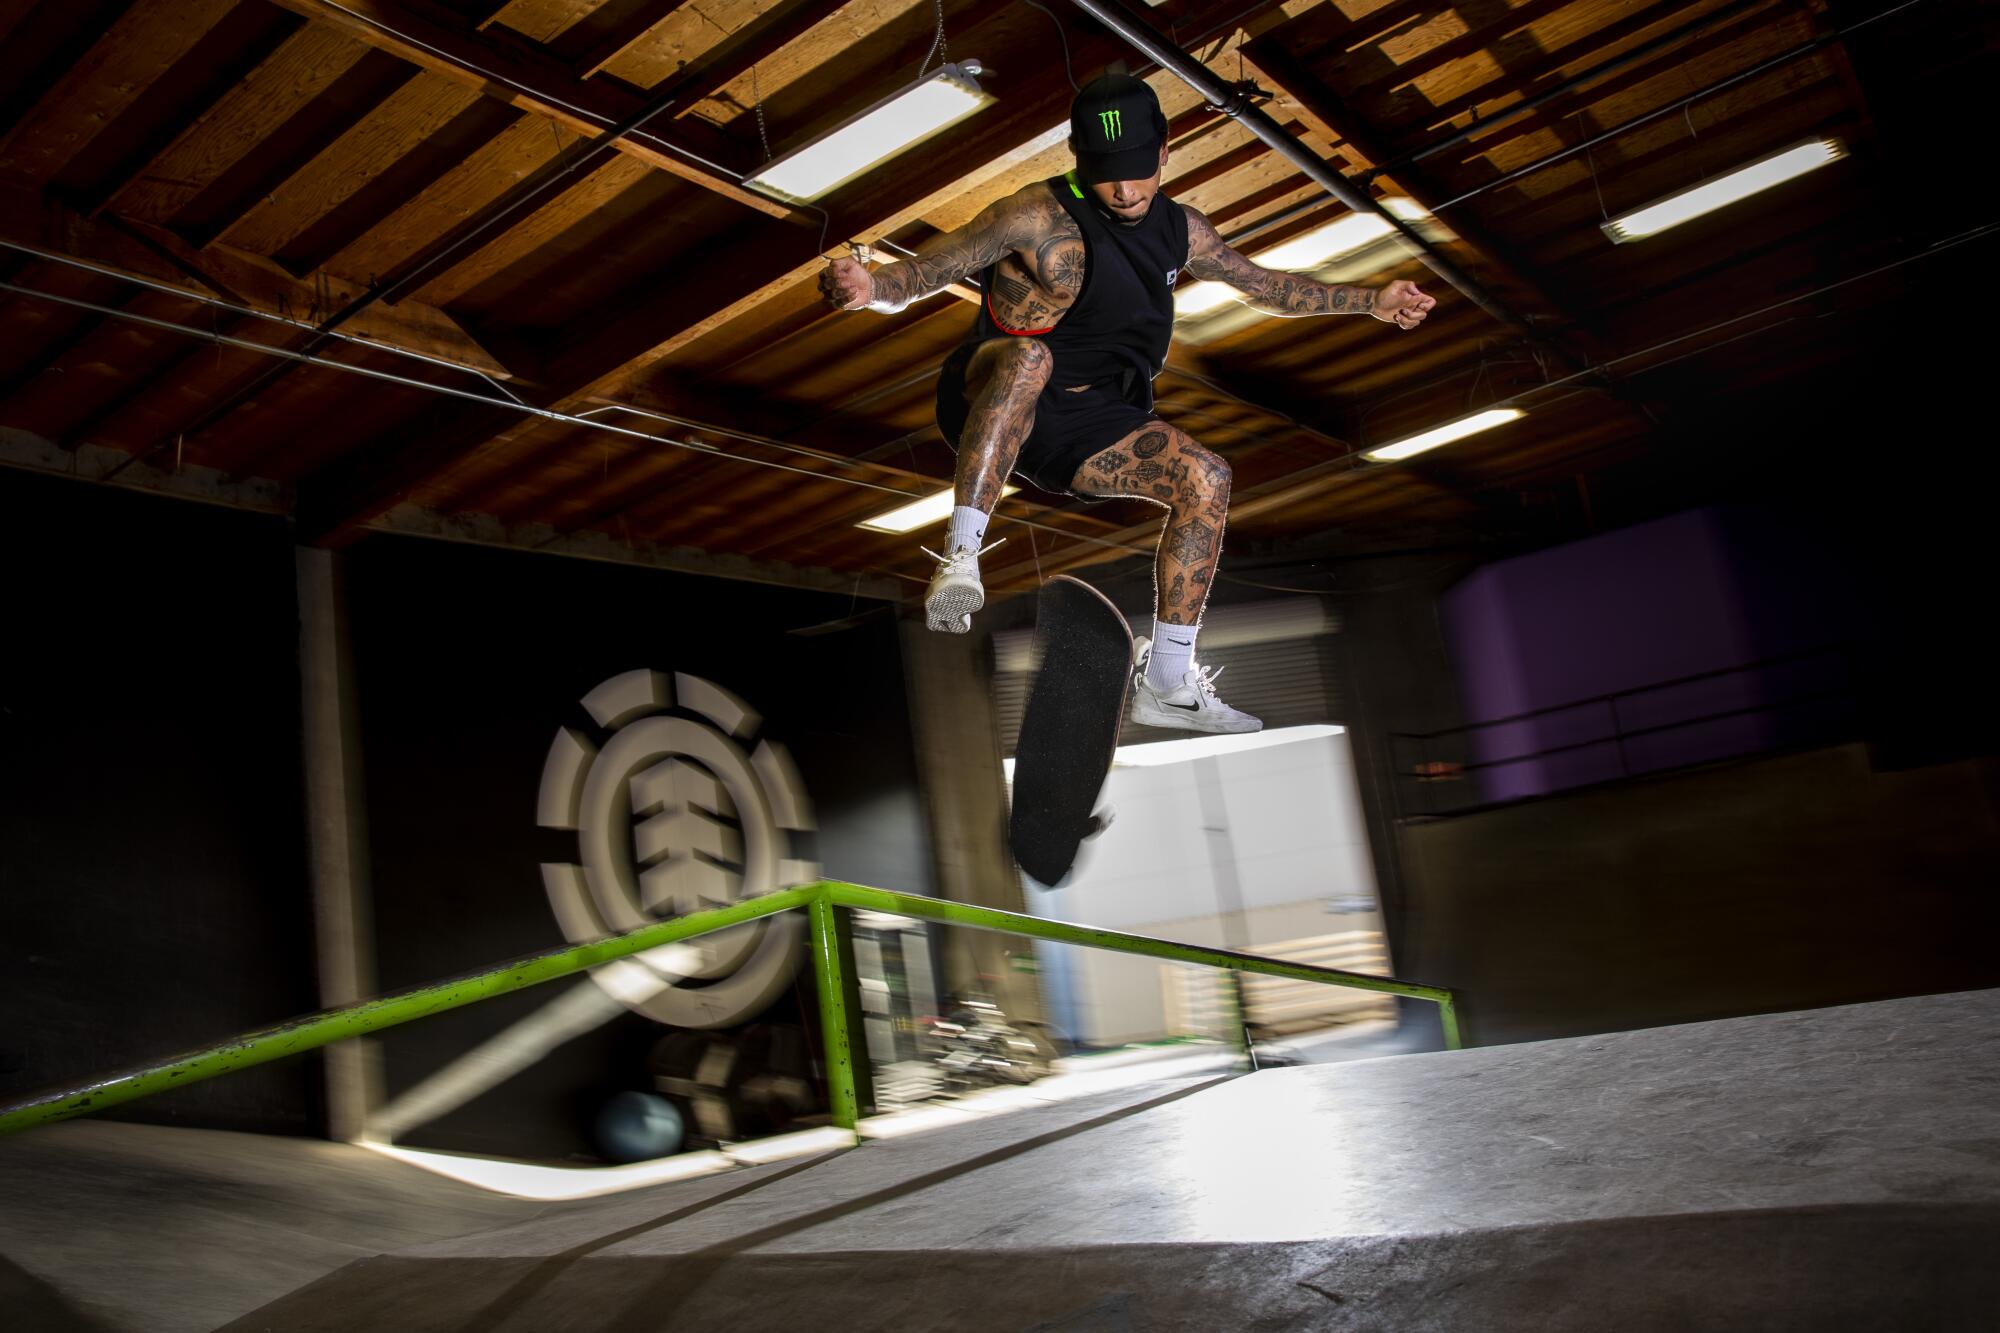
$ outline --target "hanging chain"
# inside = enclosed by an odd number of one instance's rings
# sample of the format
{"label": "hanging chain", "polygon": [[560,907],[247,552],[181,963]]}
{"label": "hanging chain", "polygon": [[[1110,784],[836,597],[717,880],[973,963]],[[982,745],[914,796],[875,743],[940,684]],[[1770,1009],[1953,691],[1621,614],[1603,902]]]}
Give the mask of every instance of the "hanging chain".
{"label": "hanging chain", "polygon": [[753,64],[751,71],[753,87],[753,108],[760,140],[763,150],[765,162],[770,162],[772,155],[767,130],[762,97],[758,76],[757,66]]}
{"label": "hanging chain", "polygon": [[920,80],[929,71],[932,57],[936,57],[940,67],[948,63],[943,5],[943,0],[934,0],[936,19],[935,39],[932,47],[920,65],[918,76]]}

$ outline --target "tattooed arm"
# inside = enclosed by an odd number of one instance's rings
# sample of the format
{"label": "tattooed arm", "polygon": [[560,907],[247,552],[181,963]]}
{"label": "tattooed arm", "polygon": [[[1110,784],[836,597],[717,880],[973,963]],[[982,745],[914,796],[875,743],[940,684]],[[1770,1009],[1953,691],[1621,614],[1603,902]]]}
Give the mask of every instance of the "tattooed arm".
{"label": "tattooed arm", "polygon": [[818,279],[826,303],[840,310],[868,309],[893,314],[914,301],[927,297],[1011,254],[1029,255],[1043,238],[1052,201],[1046,186],[1036,183],[990,205],[964,227],[935,241],[924,254],[871,271],[852,259],[834,259]]}
{"label": "tattooed arm", "polygon": [[1208,219],[1197,210],[1183,206],[1189,222],[1189,255],[1185,271],[1198,278],[1223,282],[1242,293],[1246,304],[1265,313],[1280,316],[1300,316],[1330,314],[1367,314],[1406,329],[1419,325],[1436,301],[1407,280],[1399,280],[1379,289],[1321,282],[1309,276],[1262,268],[1224,242]]}

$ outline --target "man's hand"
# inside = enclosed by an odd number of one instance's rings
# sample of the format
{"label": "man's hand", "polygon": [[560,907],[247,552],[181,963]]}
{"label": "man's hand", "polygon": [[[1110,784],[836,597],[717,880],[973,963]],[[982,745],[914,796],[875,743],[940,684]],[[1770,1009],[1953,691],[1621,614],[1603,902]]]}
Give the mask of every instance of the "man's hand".
{"label": "man's hand", "polygon": [[1428,313],[1436,304],[1435,298],[1422,293],[1411,280],[1397,280],[1388,284],[1378,293],[1371,313],[1379,320],[1394,324],[1405,330],[1412,329],[1422,323]]}
{"label": "man's hand", "polygon": [[868,306],[874,297],[874,283],[870,272],[865,266],[853,259],[844,257],[831,260],[827,268],[820,273],[818,281],[822,297],[831,308],[842,311],[855,310]]}

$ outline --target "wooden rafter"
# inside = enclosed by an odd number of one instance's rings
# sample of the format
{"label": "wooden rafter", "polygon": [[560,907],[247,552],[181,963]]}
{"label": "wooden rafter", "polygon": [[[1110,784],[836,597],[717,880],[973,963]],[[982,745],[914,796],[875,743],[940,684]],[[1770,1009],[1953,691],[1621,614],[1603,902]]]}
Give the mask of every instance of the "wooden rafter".
{"label": "wooden rafter", "polygon": [[[473,30],[459,16],[421,0],[346,0],[338,6],[319,0],[271,0],[298,13],[333,26],[370,45],[552,121],[571,132],[591,139],[640,111],[647,99],[632,90],[599,80],[585,81],[539,46]],[[735,179],[695,160],[728,151],[718,135],[700,135],[698,126],[681,123],[669,134],[650,127],[641,135],[619,139],[618,150],[769,216],[788,217],[792,210],[739,185]]]}
{"label": "wooden rafter", "polygon": [[[650,93],[679,92],[688,108],[711,96],[839,10],[842,0],[785,0],[743,26],[652,89]],[[682,8],[682,0],[657,0],[631,15],[626,25],[601,40],[576,65],[582,77],[596,76],[641,42],[671,14]]]}
{"label": "wooden rafter", "polygon": [[[221,248],[197,254],[166,230],[126,221],[92,220],[44,194],[0,182],[0,240],[94,264],[113,271],[196,290],[269,313],[301,319],[310,317],[324,297],[339,305],[357,294],[360,289],[328,279],[320,289]],[[409,351],[443,359],[503,378],[507,372],[445,312],[419,302],[405,301],[393,307],[375,306],[358,317],[345,331]]]}
{"label": "wooden rafter", "polygon": [[[82,419],[70,425],[54,443],[67,452],[118,434],[118,424],[143,409],[150,401],[173,392],[188,372],[215,354],[213,346],[195,340],[172,362],[147,375],[135,376],[126,390],[105,397]],[[216,327],[223,336],[254,341],[271,341],[271,331],[279,327],[250,316],[232,316]]]}
{"label": "wooden rafter", "polygon": [[[706,256],[698,269],[674,269],[641,286],[617,309],[596,312],[554,337],[543,405],[569,412],[595,399],[616,398],[644,380],[670,353],[817,272],[824,262],[818,254],[802,255],[797,234],[757,230],[724,252]],[[983,180],[1061,140],[1068,89],[1059,67],[969,122],[961,133],[941,136],[897,161],[893,170],[877,171],[826,199],[829,242],[885,236],[968,188],[964,163],[984,163]],[[311,512],[323,538],[354,531],[429,475],[470,454],[495,446],[522,427],[521,423],[476,411],[457,423],[445,419],[421,435],[424,445],[399,450],[396,461],[342,466],[301,487],[315,494]]]}
{"label": "wooden rafter", "polygon": [[[1384,150],[1375,143],[1374,132],[1302,66],[1284,43],[1267,38],[1247,44],[1243,50],[1244,61],[1279,98],[1323,137],[1343,144],[1343,157],[1362,170],[1386,160]],[[1531,296],[1543,315],[1556,317],[1567,328],[1582,328],[1582,322],[1549,294],[1545,281],[1531,274],[1463,209],[1446,220],[1458,242],[1481,265],[1506,279],[1517,291]],[[1438,200],[1417,171],[1405,170],[1393,185],[1426,211]],[[1390,177],[1379,177],[1377,184],[1391,185]]]}
{"label": "wooden rafter", "polygon": [[134,7],[97,40],[36,104],[31,112],[11,127],[0,144],[0,172],[37,187],[48,182],[85,146],[96,131],[108,125],[230,13],[237,0],[160,0]]}

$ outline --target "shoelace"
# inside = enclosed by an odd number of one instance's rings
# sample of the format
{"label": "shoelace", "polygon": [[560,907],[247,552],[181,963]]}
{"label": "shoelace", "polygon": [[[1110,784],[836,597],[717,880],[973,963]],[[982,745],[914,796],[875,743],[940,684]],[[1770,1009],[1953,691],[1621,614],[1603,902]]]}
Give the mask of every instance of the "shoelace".
{"label": "shoelace", "polygon": [[[942,556],[926,547],[920,546],[920,550],[941,565],[947,565],[957,556],[964,553],[964,548]],[[982,558],[1000,545],[1004,544],[1007,539],[1003,537],[987,546],[983,549],[972,553],[975,559]]]}
{"label": "shoelace", "polygon": [[1213,682],[1226,669],[1226,665],[1221,667],[1197,667],[1199,688],[1209,696],[1220,700]]}

